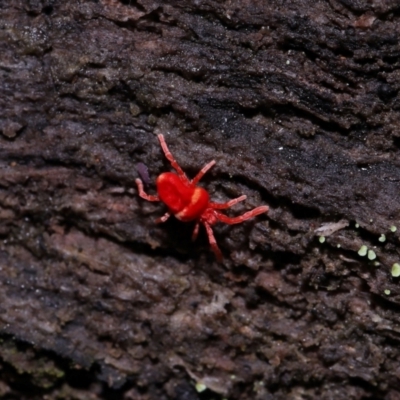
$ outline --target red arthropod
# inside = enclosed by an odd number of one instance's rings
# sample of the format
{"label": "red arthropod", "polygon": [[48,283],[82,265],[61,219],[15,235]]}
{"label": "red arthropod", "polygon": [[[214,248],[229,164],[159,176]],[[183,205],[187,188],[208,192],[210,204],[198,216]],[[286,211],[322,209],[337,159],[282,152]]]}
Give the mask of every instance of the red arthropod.
{"label": "red arthropod", "polygon": [[237,217],[229,217],[217,211],[215,211],[229,208],[241,201],[245,200],[247,196],[243,195],[239,197],[223,203],[215,203],[210,201],[208,192],[203,188],[196,185],[204,175],[216,162],[213,160],[204,166],[192,180],[188,178],[172,155],[167,146],[163,135],[159,133],[158,138],[165,155],[177,173],[170,172],[166,172],[159,175],[156,181],[158,196],[153,195],[149,195],[144,192],[142,181],[138,178],[135,181],[137,185],[140,197],[149,201],[161,201],[167,206],[169,211],[157,220],[157,222],[164,222],[172,215],[184,222],[197,221],[193,232],[192,239],[195,240],[198,234],[200,222],[205,227],[211,247],[219,262],[222,258],[222,254],[216,242],[211,226],[219,221],[229,224],[237,224],[268,211],[269,206],[260,206]]}

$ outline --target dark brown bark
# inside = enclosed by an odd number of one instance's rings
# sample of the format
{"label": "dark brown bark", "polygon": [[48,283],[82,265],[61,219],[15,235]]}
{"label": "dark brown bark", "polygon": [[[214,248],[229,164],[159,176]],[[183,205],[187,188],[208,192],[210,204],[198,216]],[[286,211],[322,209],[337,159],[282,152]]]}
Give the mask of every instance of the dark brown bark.
{"label": "dark brown bark", "polygon": [[[2,336],[0,393],[4,398],[139,399],[335,399],[400,398],[399,280],[391,275],[392,264],[400,263],[399,235],[400,143],[399,115],[400,57],[400,7],[397,0],[195,1],[99,1],[3,0],[0,4],[0,330]],[[172,219],[159,226],[154,221],[166,211],[161,203],[149,203],[138,198],[134,180],[147,166],[151,180],[146,189],[155,194],[154,180],[161,171],[171,170],[155,137],[162,132],[177,160],[190,177],[212,158],[218,162],[202,181],[216,202],[246,194],[249,198],[228,213],[235,216],[259,205],[269,204],[269,213],[236,226],[216,225],[214,231],[225,258],[222,264],[215,261],[203,230],[196,242],[190,240],[192,225]],[[375,252],[376,260],[357,254],[362,245]]]}

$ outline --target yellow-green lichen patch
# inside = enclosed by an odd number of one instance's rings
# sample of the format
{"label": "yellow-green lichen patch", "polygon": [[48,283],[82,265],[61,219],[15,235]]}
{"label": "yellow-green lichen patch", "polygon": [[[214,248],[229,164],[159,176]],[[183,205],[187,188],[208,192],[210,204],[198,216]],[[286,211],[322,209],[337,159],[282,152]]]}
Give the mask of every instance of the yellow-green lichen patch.
{"label": "yellow-green lichen patch", "polygon": [[35,386],[45,389],[48,389],[58,384],[60,378],[64,378],[64,371],[56,366],[54,361],[36,351],[32,347],[21,351],[18,347],[11,339],[0,344],[0,351],[2,359],[14,367],[19,374],[26,374]]}
{"label": "yellow-green lichen patch", "polygon": [[392,292],[388,289],[385,289],[384,292],[385,295],[390,295],[391,293]]}
{"label": "yellow-green lichen patch", "polygon": [[325,237],[323,236],[319,236],[319,241],[321,244],[325,242]]}
{"label": "yellow-green lichen patch", "polygon": [[397,227],[393,225],[390,227],[390,231],[394,233],[395,232],[397,231]]}
{"label": "yellow-green lichen patch", "polygon": [[376,259],[376,253],[372,250],[368,250],[367,256],[370,261],[371,259],[371,261]]}
{"label": "yellow-green lichen patch", "polygon": [[358,255],[363,256],[365,256],[367,254],[368,250],[367,246],[366,245],[362,245],[359,250],[358,253]]}
{"label": "yellow-green lichen patch", "polygon": [[395,263],[392,265],[391,272],[392,276],[395,277],[399,277],[400,275],[400,265],[399,263]]}
{"label": "yellow-green lichen patch", "polygon": [[384,242],[386,241],[386,236],[383,234],[382,233],[378,240],[383,243]]}

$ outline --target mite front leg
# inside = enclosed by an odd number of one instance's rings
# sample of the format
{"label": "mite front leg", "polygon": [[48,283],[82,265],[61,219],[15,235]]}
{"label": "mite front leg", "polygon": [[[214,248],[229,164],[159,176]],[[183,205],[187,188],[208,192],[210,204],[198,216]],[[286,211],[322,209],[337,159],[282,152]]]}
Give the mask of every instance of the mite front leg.
{"label": "mite front leg", "polygon": [[229,208],[238,203],[245,200],[248,197],[245,195],[243,195],[239,197],[231,200],[224,203],[212,203],[210,202],[209,206],[214,209],[225,209]]}
{"label": "mite front leg", "polygon": [[202,168],[191,182],[192,186],[196,186],[197,184],[200,180],[205,174],[208,170],[214,166],[216,162],[217,161],[213,160],[207,164]]}
{"label": "mite front leg", "polygon": [[154,202],[156,201],[160,201],[159,197],[154,195],[149,195],[146,193],[145,192],[143,188],[143,184],[141,180],[138,178],[134,181],[136,182],[139,194],[140,197],[148,201]]}
{"label": "mite front leg", "polygon": [[177,172],[179,177],[187,183],[190,184],[190,181],[171,153],[168,148],[163,135],[159,133],[158,138],[161,146],[166,158],[169,160],[172,166]]}

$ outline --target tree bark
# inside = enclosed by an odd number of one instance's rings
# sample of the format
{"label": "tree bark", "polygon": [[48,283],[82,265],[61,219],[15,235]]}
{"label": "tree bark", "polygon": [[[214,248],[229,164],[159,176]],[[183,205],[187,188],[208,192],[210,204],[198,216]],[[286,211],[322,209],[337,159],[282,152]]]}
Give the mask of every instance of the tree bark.
{"label": "tree bark", "polygon": [[[400,161],[399,104],[400,68],[400,7],[397,0],[193,1],[125,0],[76,1],[44,0],[3,0],[0,4],[0,312],[1,356],[0,395],[28,399],[208,399],[400,399],[399,303]],[[214,234],[225,259],[216,261],[202,229],[196,242],[190,241],[194,225],[171,218],[162,225],[154,222],[167,211],[163,203],[149,203],[138,197],[134,178],[141,177],[149,194],[156,194],[154,181],[161,172],[172,170],[156,139],[161,132],[181,168],[192,178],[211,159],[217,162],[200,183],[209,191],[212,201],[222,202],[246,194],[248,199],[225,212],[233,217],[261,205],[270,205],[269,213],[237,225],[214,225]]]}

